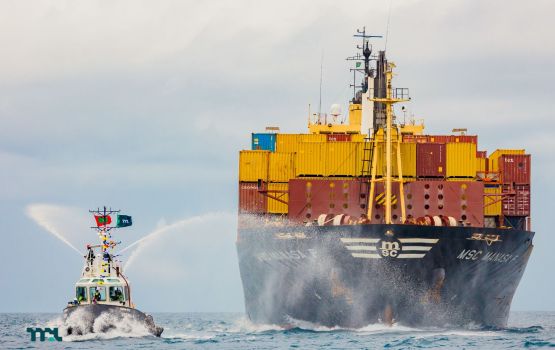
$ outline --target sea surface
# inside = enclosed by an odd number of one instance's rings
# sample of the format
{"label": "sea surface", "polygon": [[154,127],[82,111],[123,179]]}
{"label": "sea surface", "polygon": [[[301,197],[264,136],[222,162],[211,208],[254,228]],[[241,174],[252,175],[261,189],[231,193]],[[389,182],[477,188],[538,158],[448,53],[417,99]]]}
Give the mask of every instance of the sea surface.
{"label": "sea surface", "polygon": [[508,328],[502,329],[485,329],[469,325],[463,328],[451,329],[432,328],[428,329],[412,328],[397,324],[390,327],[381,324],[371,325],[358,329],[328,328],[304,322],[292,320],[291,325],[286,328],[273,325],[256,325],[248,321],[244,314],[238,313],[153,313],[156,323],[166,328],[160,339],[147,334],[145,329],[136,324],[128,323],[120,325],[106,334],[91,334],[63,337],[63,341],[31,341],[26,327],[56,327],[61,322],[58,314],[35,313],[0,314],[0,349],[29,349],[33,348],[50,349],[194,349],[408,349],[434,348],[451,349],[510,349],[555,347],[555,312],[512,312]]}

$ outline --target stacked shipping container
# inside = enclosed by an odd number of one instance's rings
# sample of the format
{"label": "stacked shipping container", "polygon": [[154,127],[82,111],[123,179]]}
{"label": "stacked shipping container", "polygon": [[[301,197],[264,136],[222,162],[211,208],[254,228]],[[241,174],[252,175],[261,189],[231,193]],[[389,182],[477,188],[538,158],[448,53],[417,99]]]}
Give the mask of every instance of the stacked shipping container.
{"label": "stacked shipping container", "polygon": [[525,218],[530,215],[530,209],[531,197],[530,193],[531,173],[531,156],[523,150],[497,149],[488,159],[489,172],[495,173],[500,180],[500,184],[496,191],[501,194],[499,220],[502,225],[513,227],[520,229],[528,229]]}
{"label": "stacked shipping container", "polygon": [[416,143],[460,143],[458,142],[467,143],[472,143],[477,144],[477,135],[403,135],[403,142]]}
{"label": "stacked shipping container", "polygon": [[[343,214],[358,218],[367,213],[365,194],[360,193],[361,189],[367,190],[367,186],[361,186],[360,178],[365,158],[377,153],[376,175],[378,179],[385,175],[385,143],[379,142],[372,152],[365,151],[374,146],[364,142],[365,134],[252,134],[252,151],[240,152],[239,187],[240,213],[253,213],[288,214],[291,219],[308,221],[316,219],[315,214]],[[458,220],[475,226],[526,222],[519,219],[530,215],[530,155],[524,154],[524,150],[497,150],[488,158],[486,152],[477,150],[477,137],[464,135],[403,135],[400,151],[405,189],[405,200],[408,217],[441,215],[454,217]],[[384,207],[376,202],[371,221],[377,223],[383,219]],[[398,177],[396,152],[398,144],[394,141],[392,152],[392,177]],[[394,219],[400,218],[398,186],[394,183],[395,203],[393,209]],[[383,192],[383,184],[377,183],[375,196]]]}
{"label": "stacked shipping container", "polygon": [[252,150],[262,150],[275,151],[276,141],[276,133],[252,133]]}
{"label": "stacked shipping container", "polygon": [[417,168],[417,177],[420,179],[433,178],[438,179],[442,179],[445,177],[446,165],[446,147],[444,143],[418,143],[416,147],[417,157],[416,156]]}

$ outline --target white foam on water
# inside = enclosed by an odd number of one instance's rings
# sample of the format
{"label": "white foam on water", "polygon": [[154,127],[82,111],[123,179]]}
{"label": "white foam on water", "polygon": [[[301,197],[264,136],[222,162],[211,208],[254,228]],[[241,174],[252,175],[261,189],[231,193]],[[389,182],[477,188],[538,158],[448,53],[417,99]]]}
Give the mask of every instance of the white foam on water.
{"label": "white foam on water", "polygon": [[376,324],[371,324],[357,329],[353,329],[354,331],[364,333],[377,333],[375,334],[384,333],[410,332],[421,332],[421,329],[413,328],[401,325],[395,323],[392,325],[388,325],[381,323],[374,323]]}
{"label": "white foam on water", "polygon": [[349,328],[337,326],[330,327],[307,321],[295,319],[291,317],[287,317],[287,324],[280,325],[274,324],[266,324],[254,323],[245,316],[240,318],[235,321],[232,327],[226,330],[231,333],[256,333],[272,331],[284,331],[295,328],[303,330],[318,332],[352,331],[354,332],[369,333],[411,332],[418,329],[400,326],[396,324],[392,326],[381,324],[374,324],[359,328]]}
{"label": "white foam on water", "polygon": [[370,324],[366,326],[358,328],[343,327],[337,326],[330,327],[307,321],[296,319],[289,317],[288,321],[292,327],[310,331],[321,332],[348,331],[369,334],[394,333],[417,332],[423,331],[421,329],[413,328],[400,325],[396,323],[389,325],[381,323]]}
{"label": "white foam on water", "polygon": [[468,337],[492,337],[499,336],[501,332],[491,331],[477,331],[455,330],[446,330],[430,331],[422,330],[419,334],[414,337],[417,339],[421,339],[434,337],[445,336]]}
{"label": "white foam on water", "polygon": [[260,324],[254,323],[245,316],[234,321],[233,325],[225,331],[232,333],[259,333],[273,331],[282,331],[286,330],[292,327],[286,327],[278,325],[272,324]]}
{"label": "white foam on water", "polygon": [[308,321],[300,320],[289,317],[288,321],[291,327],[289,328],[298,328],[303,330],[307,330],[317,332],[331,332],[335,331],[346,330],[346,328],[344,328],[337,326],[331,327],[325,326],[315,323],[313,323]]}
{"label": "white foam on water", "polygon": [[[92,315],[85,310],[76,310],[65,320],[59,317],[51,321],[49,325],[50,326],[59,328],[63,341],[74,342],[90,340],[124,338],[141,337],[152,336],[144,322],[138,320],[127,314],[117,314],[109,312],[105,312],[93,319]],[[70,326],[73,330],[72,334],[67,336],[67,331]],[[74,334],[79,331],[82,334]]]}
{"label": "white foam on water", "polygon": [[191,340],[208,340],[212,339],[216,337],[216,335],[209,335],[201,333],[197,334],[193,333],[178,333],[174,334],[170,334],[166,335],[162,334],[162,338],[167,339],[172,339]]}

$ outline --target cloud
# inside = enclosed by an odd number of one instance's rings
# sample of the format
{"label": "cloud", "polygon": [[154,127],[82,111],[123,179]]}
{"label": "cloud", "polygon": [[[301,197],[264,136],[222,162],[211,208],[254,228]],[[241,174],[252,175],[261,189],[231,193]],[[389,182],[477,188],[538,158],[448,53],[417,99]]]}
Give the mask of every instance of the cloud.
{"label": "cloud", "polygon": [[[21,212],[21,205],[29,203],[67,203],[84,209],[95,203],[117,203],[141,213],[145,232],[162,216],[170,222],[207,212],[236,210],[237,150],[250,147],[250,133],[263,131],[265,126],[276,125],[286,132],[304,132],[309,102],[314,110],[319,98],[320,65],[323,52],[323,112],[333,103],[346,104],[351,92],[349,64],[344,58],[355,53],[357,41],[351,35],[364,24],[369,33],[385,35],[389,1],[304,1],[256,2],[243,0],[208,2],[171,0],[161,2],[126,0],[103,2],[80,2],[65,0],[37,2],[32,6],[20,1],[5,1],[0,4],[0,42],[5,52],[0,58],[0,177],[0,197],[8,210]],[[549,208],[549,198],[541,197],[553,191],[554,158],[551,152],[553,122],[552,113],[555,43],[551,19],[555,4],[548,0],[538,0],[530,7],[517,2],[465,0],[392,0],[387,56],[398,65],[395,87],[410,87],[413,99],[408,108],[417,118],[425,118],[429,133],[449,132],[453,127],[467,127],[471,133],[480,133],[480,149],[523,147],[533,151],[534,174],[543,181],[541,193],[532,192],[537,209]],[[535,227],[549,227],[545,218],[535,217]],[[383,48],[386,40],[375,40],[374,52]],[[64,234],[67,227],[54,227]],[[23,253],[14,249],[14,257]]]}

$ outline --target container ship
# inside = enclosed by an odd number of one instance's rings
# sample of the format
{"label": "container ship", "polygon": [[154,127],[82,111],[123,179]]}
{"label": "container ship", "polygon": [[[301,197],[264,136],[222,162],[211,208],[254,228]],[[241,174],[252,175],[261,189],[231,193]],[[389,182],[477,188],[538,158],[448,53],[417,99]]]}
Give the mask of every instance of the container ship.
{"label": "container ship", "polygon": [[425,134],[423,121],[404,120],[396,115],[394,105],[410,102],[409,89],[392,87],[395,64],[387,60],[385,51],[372,52],[369,35],[363,30],[354,35],[362,41],[361,52],[351,57],[354,93],[345,118],[334,105],[330,114],[308,114],[308,133],[294,134],[280,133],[277,127],[267,128],[266,132],[252,134],[252,149],[239,152],[239,212],[237,249],[247,315],[254,322],[286,325],[297,319],[331,327],[360,327],[375,323],[398,323],[413,326],[464,326],[468,324],[495,327],[506,327],[512,300],[533,248],[530,215],[531,157],[524,149],[497,149],[489,155],[479,147],[478,137],[460,128],[441,135]]}

